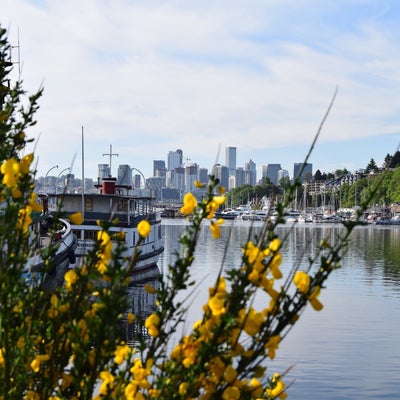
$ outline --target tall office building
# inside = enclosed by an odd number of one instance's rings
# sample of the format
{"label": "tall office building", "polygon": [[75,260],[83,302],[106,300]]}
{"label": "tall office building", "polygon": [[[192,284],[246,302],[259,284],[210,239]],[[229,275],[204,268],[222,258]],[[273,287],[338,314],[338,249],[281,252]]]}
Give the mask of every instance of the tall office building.
{"label": "tall office building", "polygon": [[249,162],[245,163],[245,184],[249,184],[251,186],[255,186],[256,184],[256,164],[250,158]]}
{"label": "tall office building", "polygon": [[271,183],[275,184],[273,185],[278,185],[278,174],[281,169],[281,165],[279,164],[267,164],[266,166],[262,166],[262,177],[268,177]]}
{"label": "tall office building", "polygon": [[179,149],[175,151],[169,151],[167,158],[167,170],[170,171],[174,170],[174,169],[182,166],[183,160],[183,154],[182,150]]}
{"label": "tall office building", "polygon": [[243,168],[244,167],[240,167],[236,169],[236,187],[239,187],[244,185],[245,183],[245,172]]}
{"label": "tall office building", "polygon": [[281,169],[278,173],[278,186],[282,178],[290,178],[289,173],[286,169]]}
{"label": "tall office building", "polygon": [[165,177],[166,169],[165,161],[163,160],[153,160],[153,176],[156,177]]}
{"label": "tall office building", "polygon": [[294,180],[298,178],[301,183],[312,180],[313,173],[312,172],[312,165],[311,163],[307,163],[305,164],[302,172],[300,174],[301,168],[302,170],[303,163],[294,163],[293,178]]}
{"label": "tall office building", "polygon": [[213,168],[213,175],[220,180],[220,185],[228,189],[229,185],[229,168],[226,166],[219,164],[215,164]]}
{"label": "tall office building", "polygon": [[236,170],[236,152],[237,148],[235,147],[226,147],[225,165],[229,168],[229,176],[235,176]]}
{"label": "tall office building", "polygon": [[98,178],[100,178],[100,180],[104,178],[108,178],[111,177],[110,167],[109,164],[98,164]]}
{"label": "tall office building", "polygon": [[184,169],[185,169],[185,191],[188,192],[192,192],[195,190],[195,186],[194,182],[199,179],[198,178],[198,165],[196,164],[187,164]]}
{"label": "tall office building", "polygon": [[130,166],[128,165],[120,165],[118,166],[118,170],[117,183],[120,185],[127,185],[131,186],[132,184],[132,170]]}

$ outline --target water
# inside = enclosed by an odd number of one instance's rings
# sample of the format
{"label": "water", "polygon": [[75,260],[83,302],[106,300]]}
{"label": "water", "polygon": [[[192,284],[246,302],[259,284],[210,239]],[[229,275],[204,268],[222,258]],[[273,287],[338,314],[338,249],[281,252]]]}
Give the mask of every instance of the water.
{"label": "water", "polygon": [[[293,383],[288,390],[289,398],[302,400],[383,399],[394,399],[400,397],[400,226],[367,226],[358,228],[353,232],[351,248],[342,260],[342,268],[332,274],[327,283],[327,289],[322,291],[320,298],[325,307],[320,313],[308,308],[288,336],[281,344],[275,360],[267,365],[270,373],[284,371],[289,367],[293,367],[284,378],[286,384]],[[251,224],[246,221],[227,221],[222,227],[222,239],[214,240],[206,227],[201,234],[192,271],[198,285],[190,293],[190,305],[186,324],[189,328],[201,315],[201,306],[207,302],[207,288],[212,286],[221,267],[227,237],[231,236],[223,268],[231,268],[241,258],[241,246],[247,239]],[[279,234],[288,234],[288,239],[283,248],[283,259],[282,272],[287,274],[294,263],[306,266],[307,257],[323,237],[334,238],[341,229],[340,225],[329,225],[297,224],[289,234],[289,227],[279,227]],[[167,265],[174,260],[173,251],[179,249],[177,239],[186,221],[182,220],[163,220],[163,232],[165,251],[159,262],[160,272],[167,271]],[[261,229],[259,224],[254,229]]]}

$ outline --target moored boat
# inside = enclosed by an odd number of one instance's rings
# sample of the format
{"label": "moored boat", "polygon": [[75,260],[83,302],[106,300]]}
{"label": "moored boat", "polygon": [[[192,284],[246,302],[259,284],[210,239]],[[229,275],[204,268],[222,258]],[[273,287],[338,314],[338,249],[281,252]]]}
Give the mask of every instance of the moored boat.
{"label": "moored boat", "polygon": [[132,273],[152,267],[157,264],[158,259],[163,251],[161,229],[161,218],[153,204],[154,200],[152,197],[134,196],[131,187],[126,185],[117,185],[115,177],[104,178],[97,186],[99,192],[80,194],[74,193],[48,194],[50,212],[57,212],[61,209],[66,215],[82,211],[83,223],[80,225],[70,225],[77,239],[77,247],[75,253],[77,257],[77,266],[81,265],[85,256],[94,246],[98,231],[102,229],[96,221],[116,221],[110,229],[111,233],[124,232],[126,251],[121,255],[128,259],[133,255],[140,236],[137,227],[140,221],[147,220],[151,226],[151,233],[139,246],[140,255]]}
{"label": "moored boat", "polygon": [[[55,219],[46,212],[35,219],[31,227],[30,246],[33,250],[33,253],[26,264],[23,271],[23,276],[33,285],[39,284],[45,289],[51,290],[63,285],[65,272],[76,263],[75,252],[77,241],[70,224],[68,220],[64,219]],[[55,253],[49,258],[50,262],[50,268],[45,267],[45,261],[43,257],[43,251],[50,246],[55,246]]]}

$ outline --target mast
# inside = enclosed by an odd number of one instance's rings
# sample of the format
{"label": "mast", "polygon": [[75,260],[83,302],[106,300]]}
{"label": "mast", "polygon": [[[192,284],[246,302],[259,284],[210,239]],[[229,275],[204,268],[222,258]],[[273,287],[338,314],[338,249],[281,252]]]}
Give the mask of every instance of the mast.
{"label": "mast", "polygon": [[81,159],[82,167],[82,218],[84,219],[85,206],[84,201],[85,183],[84,164],[84,129],[82,125],[81,141],[82,153],[82,161]]}
{"label": "mast", "polygon": [[110,171],[110,176],[112,176],[112,156],[117,156],[118,158],[119,154],[115,153],[112,153],[112,144],[110,144],[110,149],[109,153],[103,153],[103,156],[109,156],[110,159],[109,163]]}

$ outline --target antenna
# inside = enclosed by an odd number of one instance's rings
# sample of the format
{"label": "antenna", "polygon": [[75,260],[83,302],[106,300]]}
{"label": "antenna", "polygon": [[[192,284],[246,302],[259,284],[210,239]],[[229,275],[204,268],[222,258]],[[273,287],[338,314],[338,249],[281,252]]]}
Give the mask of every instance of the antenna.
{"label": "antenna", "polygon": [[10,57],[10,61],[12,61],[12,49],[16,48],[17,50],[17,62],[13,62],[13,64],[17,64],[18,66],[18,78],[20,81],[22,72],[21,69],[21,63],[20,44],[20,40],[19,29],[18,27],[17,40],[17,45],[13,46],[11,46]]}
{"label": "antenna", "polygon": [[118,158],[119,154],[115,153],[112,153],[112,144],[110,144],[110,149],[109,153],[103,153],[103,156],[109,156],[110,160],[109,162],[110,170],[110,175],[111,177],[111,173],[112,167],[111,169],[112,161],[112,156],[117,156]]}

